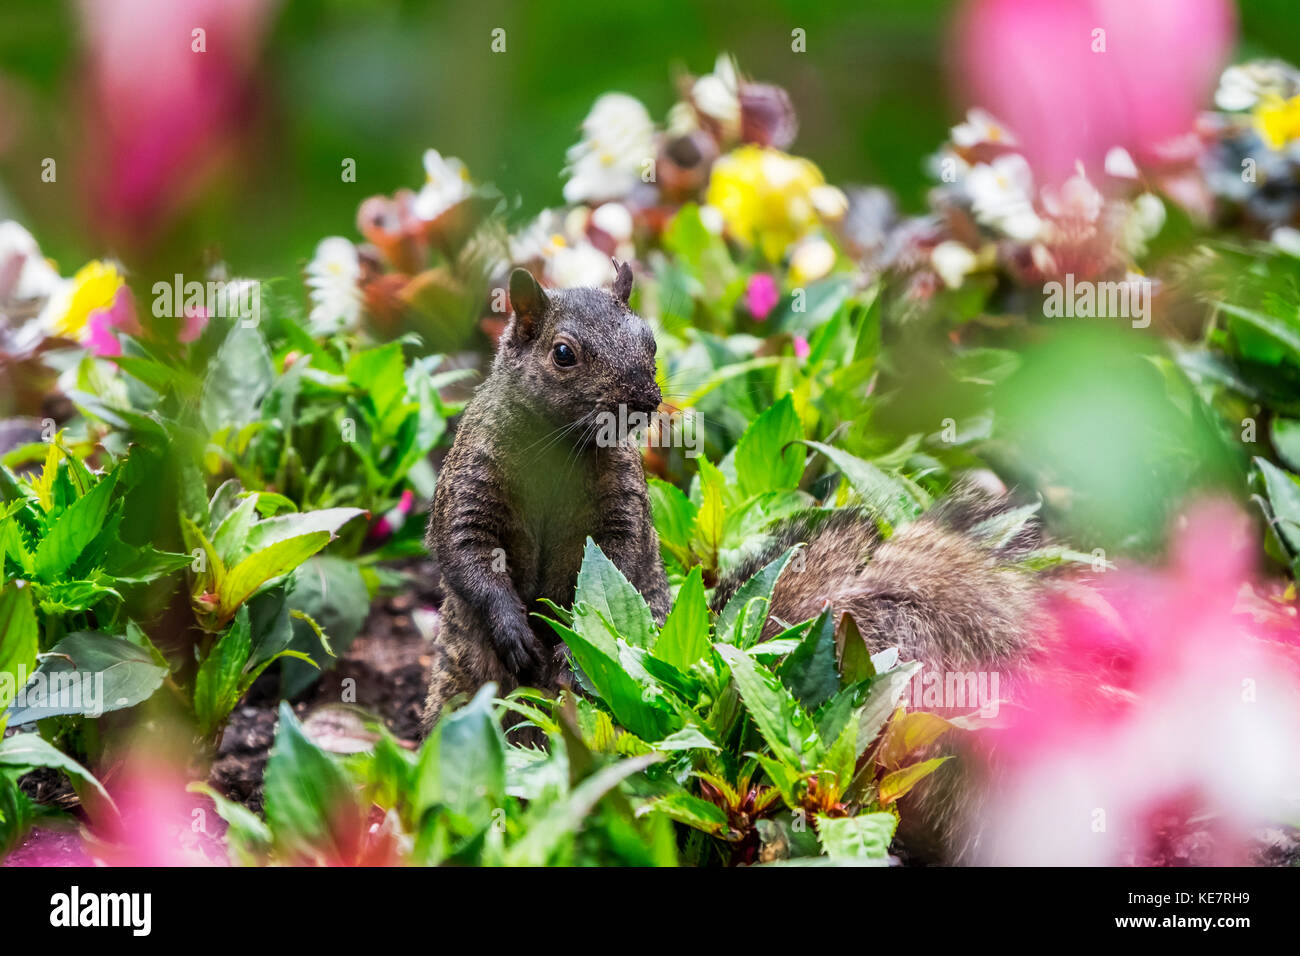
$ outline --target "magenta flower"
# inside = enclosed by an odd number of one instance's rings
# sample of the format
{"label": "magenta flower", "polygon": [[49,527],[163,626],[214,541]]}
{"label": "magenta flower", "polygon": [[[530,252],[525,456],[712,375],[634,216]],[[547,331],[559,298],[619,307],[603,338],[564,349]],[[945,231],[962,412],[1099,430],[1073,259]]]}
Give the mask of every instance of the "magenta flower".
{"label": "magenta flower", "polygon": [[120,331],[132,335],[141,335],[141,329],[137,319],[132,295],[128,287],[124,285],[118,288],[110,305],[91,311],[87,317],[87,331],[86,344],[88,349],[97,356],[108,358],[120,356],[123,351],[116,333]]}
{"label": "magenta flower", "polygon": [[1040,660],[1011,693],[1003,712],[1008,725],[984,736],[994,780],[989,828],[981,839],[983,862],[1111,865],[1132,862],[1246,863],[1252,830],[1295,812],[1289,801],[1300,786],[1300,629],[1294,604],[1258,597],[1251,579],[1252,535],[1248,521],[1231,506],[1215,502],[1193,510],[1172,546],[1170,563],[1164,570],[1130,569],[1106,572],[1095,590],[1066,590],[1051,611],[1056,627]]}
{"label": "magenta flower", "polygon": [[780,297],[779,289],[775,280],[771,275],[759,272],[751,276],[744,293],[746,307],[756,321],[762,322],[766,320],[779,301]]}
{"label": "magenta flower", "polygon": [[803,335],[793,335],[793,347],[795,356],[801,360],[805,359],[810,355],[811,349],[809,341]]}
{"label": "magenta flower", "polygon": [[273,0],[83,0],[79,5],[86,46],[83,115],[89,156],[84,173],[97,228],[137,246],[156,236],[195,196],[241,136],[255,99],[251,77]]}
{"label": "magenta flower", "polygon": [[956,43],[962,90],[1003,121],[1019,137],[1025,154],[1042,180],[1058,183],[1069,176],[1077,159],[1098,169],[1108,149],[1124,146],[1140,164],[1166,144],[1191,130],[1197,111],[1205,105],[1235,38],[1235,13],[1228,0],[969,0],[957,23]]}

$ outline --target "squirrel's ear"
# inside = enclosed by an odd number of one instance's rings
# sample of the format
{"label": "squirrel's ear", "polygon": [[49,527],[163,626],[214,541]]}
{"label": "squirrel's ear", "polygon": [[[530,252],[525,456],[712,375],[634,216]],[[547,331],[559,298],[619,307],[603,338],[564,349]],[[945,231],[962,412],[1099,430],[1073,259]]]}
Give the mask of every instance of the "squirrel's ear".
{"label": "squirrel's ear", "polygon": [[511,274],[509,284],[509,298],[515,316],[514,321],[515,335],[521,341],[526,341],[532,338],[537,329],[538,322],[544,313],[548,304],[547,298],[540,285],[530,272],[522,268],[516,268]]}
{"label": "squirrel's ear", "polygon": [[612,294],[624,305],[628,305],[633,284],[633,274],[629,264],[625,262],[620,265],[612,259],[615,265],[617,272],[612,288]]}

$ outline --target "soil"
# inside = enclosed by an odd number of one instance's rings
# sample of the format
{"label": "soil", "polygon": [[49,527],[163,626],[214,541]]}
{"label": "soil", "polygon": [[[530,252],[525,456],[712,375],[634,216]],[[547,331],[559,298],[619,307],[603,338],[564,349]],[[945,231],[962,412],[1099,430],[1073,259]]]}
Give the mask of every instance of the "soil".
{"label": "soil", "polygon": [[[437,568],[431,561],[417,561],[403,568],[410,582],[404,590],[375,602],[360,635],[313,687],[290,703],[301,720],[329,705],[352,704],[376,718],[402,742],[416,747],[432,661],[430,639],[436,626],[436,606],[440,601]],[[243,702],[232,714],[210,774],[210,784],[221,793],[257,812],[262,808],[262,778],[277,724],[277,675],[269,671],[253,687]]]}

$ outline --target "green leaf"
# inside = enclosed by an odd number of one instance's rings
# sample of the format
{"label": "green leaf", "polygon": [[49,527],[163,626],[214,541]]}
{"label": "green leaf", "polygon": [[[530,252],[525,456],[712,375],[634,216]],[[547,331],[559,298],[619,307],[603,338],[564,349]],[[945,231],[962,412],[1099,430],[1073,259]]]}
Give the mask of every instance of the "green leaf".
{"label": "green leaf", "polygon": [[795,410],[791,393],[787,392],[779,401],[769,407],[750,424],[736,446],[735,465],[741,491],[747,497],[772,491],[796,489],[804,472],[804,453],[797,443],[804,438],[804,428]]}
{"label": "green leaf", "polygon": [[279,726],[266,768],[264,781],[265,816],[277,846],[293,859],[328,862],[347,861],[349,848],[361,832],[364,821],[352,784],[340,766],[326,753],[306,737],[287,702],[281,702],[279,710]]}
{"label": "green leaf", "polygon": [[506,861],[509,865],[523,865],[540,866],[545,864],[566,838],[579,831],[598,802],[624,780],[663,759],[663,755],[656,753],[623,760],[605,767],[585,779],[564,798],[545,808],[530,824],[524,837],[508,850]]}
{"label": "green leaf", "polygon": [[241,695],[241,677],[251,655],[252,641],[247,606],[240,606],[232,625],[209,652],[200,665],[195,680],[193,704],[200,735],[210,736],[224,721],[237,704]]}
{"label": "green leaf", "polygon": [[675,560],[684,568],[691,563],[690,545],[697,508],[678,487],[655,477],[648,477],[648,487],[652,512],[662,551]]}
{"label": "green leaf", "polygon": [[211,433],[232,427],[238,428],[257,420],[260,403],[274,382],[275,370],[261,333],[257,328],[246,326],[238,320],[231,328],[216,355],[210,363],[202,391],[200,413],[204,424]]}
{"label": "green leaf", "polygon": [[0,740],[0,766],[28,768],[50,768],[63,771],[70,777],[91,787],[111,807],[116,807],[109,794],[95,777],[82,765],[57,749],[35,733],[21,733]]}
{"label": "green leaf", "polygon": [[836,666],[836,652],[834,620],[829,607],[819,615],[796,648],[782,663],[776,673],[807,710],[814,711],[834,696],[840,690],[840,676]]}
{"label": "green leaf", "polygon": [[[12,702],[8,696],[17,690],[20,679],[24,684],[34,668],[38,649],[38,627],[31,601],[31,587],[23,582],[7,581],[0,593],[0,714]],[[7,674],[13,685],[4,681]],[[0,722],[0,733],[4,726]]]}
{"label": "green leaf", "polygon": [[923,779],[931,774],[952,757],[944,756],[923,761],[890,773],[881,779],[878,788],[878,797],[881,807],[886,806],[902,797]]}
{"label": "green leaf", "polygon": [[921,515],[922,507],[906,483],[889,475],[869,462],[829,445],[809,440],[806,444],[822,453],[833,463],[870,510],[887,524],[887,530],[891,531]]}
{"label": "green leaf", "polygon": [[68,569],[85,548],[98,534],[105,520],[117,482],[117,473],[113,472],[102,477],[91,491],[75,502],[58,518],[36,547],[34,558],[35,573],[43,581],[52,582],[55,577]]}
{"label": "green leaf", "polygon": [[710,619],[700,566],[692,568],[680,590],[653,648],[654,657],[682,671],[686,671],[708,653],[711,645],[709,629]]}
{"label": "green leaf", "polygon": [[334,508],[305,512],[287,514],[259,521],[248,530],[246,542],[246,552],[254,553],[272,545],[292,538],[323,531],[335,535],[349,521],[366,514],[364,510],[356,508]]}
{"label": "green leaf", "polygon": [[575,661],[596,692],[621,724],[633,733],[645,740],[659,740],[678,728],[681,722],[652,696],[647,697],[646,689],[631,676],[617,657],[617,649],[612,655],[607,648],[590,640],[581,633],[550,619],[544,619],[566,643]]}
{"label": "green leaf", "polygon": [[1273,524],[1280,538],[1284,541],[1292,556],[1300,555],[1300,480],[1262,458],[1256,458],[1255,463],[1263,478],[1272,511]]}
{"label": "green leaf", "polygon": [[[41,677],[37,683],[28,682],[28,699],[25,706],[14,708],[10,714],[11,724],[18,725],[52,716],[71,714],[85,714],[96,718],[102,713],[133,706],[150,697],[161,685],[168,671],[157,665],[146,650],[121,638],[95,632],[75,632],[65,637],[54,646],[36,671]],[[45,691],[38,698],[34,691],[39,686]]]}
{"label": "green leaf", "polygon": [[[766,621],[767,611],[775,585],[786,565],[796,551],[796,547],[791,547],[765,566],[737,589],[719,616],[716,628],[719,637],[730,636],[733,628],[739,621],[742,626],[735,642],[738,646],[747,647],[757,642]],[[752,602],[758,602],[756,610],[749,608]]]}
{"label": "green leaf", "polygon": [[882,864],[887,862],[888,852],[898,821],[892,813],[880,812],[844,818],[817,816],[817,830],[820,841],[828,856],[833,860],[876,861]]}
{"label": "green leaf", "polygon": [[739,649],[723,643],[713,645],[730,668],[746,710],[775,756],[788,766],[806,771],[814,769],[825,749],[813,722],[794,696],[789,693],[776,676]]}
{"label": "green leaf", "polygon": [[1300,420],[1274,417],[1271,423],[1270,429],[1272,442],[1279,456],[1290,469],[1300,472]]}
{"label": "green leaf", "polygon": [[663,813],[671,819],[690,827],[714,835],[721,835],[727,830],[728,824],[727,814],[723,809],[708,801],[684,792],[672,793],[651,802],[645,811]]}
{"label": "green leaf", "polygon": [[495,685],[490,683],[481,687],[469,704],[447,715],[434,726],[441,738],[439,750],[441,800],[453,811],[467,818],[476,827],[485,826],[491,821],[493,813],[506,802],[505,744],[500,724],[494,712]]}
{"label": "green leaf", "polygon": [[870,653],[852,615],[846,612],[841,617],[837,640],[840,646],[840,670],[844,687],[875,677],[876,671]]}
{"label": "green leaf", "polygon": [[230,569],[221,583],[218,597],[219,617],[226,620],[263,585],[292,571],[329,543],[331,536],[329,532],[318,531],[278,541],[252,554]]}
{"label": "green leaf", "polygon": [[881,673],[872,681],[866,702],[859,709],[857,743],[859,757],[873,741],[889,719],[913,677],[924,666],[918,661],[912,661]]}
{"label": "green leaf", "polygon": [[601,615],[632,646],[649,649],[655,641],[655,628],[652,613],[646,601],[637,590],[589,537],[587,541],[582,564],[577,580],[575,604],[583,604]]}

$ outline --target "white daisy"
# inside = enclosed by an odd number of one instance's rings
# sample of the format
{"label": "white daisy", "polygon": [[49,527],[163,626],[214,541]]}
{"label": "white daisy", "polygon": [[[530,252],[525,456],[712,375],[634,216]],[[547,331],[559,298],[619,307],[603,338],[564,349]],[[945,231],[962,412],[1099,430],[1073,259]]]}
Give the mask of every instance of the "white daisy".
{"label": "white daisy", "polygon": [[964,183],[976,219],[982,223],[1020,241],[1032,241],[1039,233],[1043,224],[1034,209],[1032,199],[1033,191],[1032,174],[1026,160],[1016,153],[997,157],[992,163],[978,163],[970,171]]}
{"label": "white daisy", "polygon": [[735,61],[728,53],[718,55],[713,73],[696,78],[691,91],[691,99],[697,110],[717,123],[722,131],[724,140],[733,140],[741,134],[741,104],[739,96],[739,77]]}
{"label": "white daisy", "polygon": [[655,156],[654,127],[647,110],[638,100],[625,94],[611,93],[599,97],[582,125],[583,139],[568,151],[568,179],[564,188],[564,198],[570,203],[619,199],[631,192],[640,182],[643,171]]}
{"label": "white daisy", "polygon": [[413,206],[414,213],[420,218],[427,221],[435,219],[445,211],[471,194],[472,186],[467,169],[462,161],[454,157],[442,157],[437,150],[428,149],[423,156],[423,164],[426,174],[426,182],[416,197]]}
{"label": "white daisy", "polygon": [[951,137],[953,144],[961,148],[969,148],[985,143],[998,145],[1013,146],[1017,145],[1017,140],[1004,126],[985,110],[978,108],[973,108],[969,110],[965,121],[952,128]]}
{"label": "white daisy", "polygon": [[8,288],[0,288],[0,298],[9,298],[21,302],[46,299],[66,283],[42,255],[35,239],[25,228],[14,220],[0,221],[0,282],[5,282]]}
{"label": "white daisy", "polygon": [[356,246],[346,238],[334,236],[322,239],[316,248],[313,258],[306,268],[306,280],[313,306],[309,316],[310,329],[314,334],[325,335],[357,328],[360,318],[362,299],[359,284],[361,265]]}
{"label": "white daisy", "polygon": [[584,240],[570,245],[558,246],[547,258],[544,267],[544,277],[551,284],[559,288],[602,287],[612,282],[615,274],[610,257]]}

